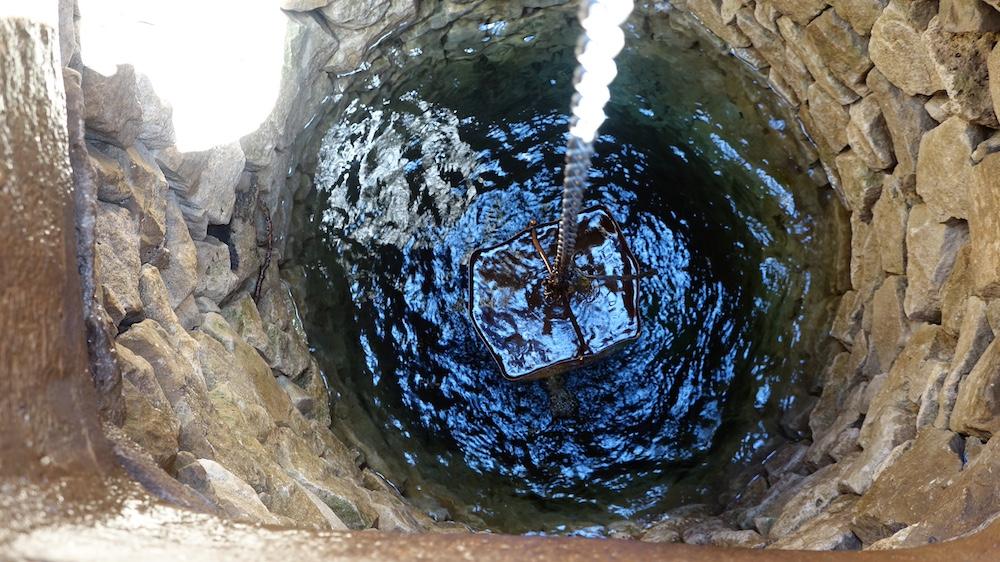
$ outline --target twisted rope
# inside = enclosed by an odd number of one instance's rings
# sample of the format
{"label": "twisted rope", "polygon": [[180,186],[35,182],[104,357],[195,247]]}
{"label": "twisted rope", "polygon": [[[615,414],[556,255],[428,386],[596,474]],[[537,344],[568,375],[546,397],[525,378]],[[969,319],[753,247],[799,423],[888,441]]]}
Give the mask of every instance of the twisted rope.
{"label": "twisted rope", "polygon": [[584,192],[588,183],[587,177],[593,153],[593,145],[572,136],[567,147],[562,200],[562,214],[559,226],[558,243],[554,275],[557,282],[564,282],[570,273],[576,251],[578,228],[578,216],[582,206]]}
{"label": "twisted rope", "polygon": [[608,86],[617,74],[614,58],[624,45],[624,35],[619,26],[627,19],[633,8],[633,0],[584,0],[581,5],[580,18],[584,32],[579,41],[576,52],[579,65],[574,75],[574,94],[572,102],[572,116],[569,129],[570,137],[567,144],[562,200],[562,213],[559,226],[557,253],[555,266],[548,279],[551,288],[565,288],[574,275],[573,266],[576,248],[579,215],[594,150],[593,143],[598,129],[605,119],[603,108],[610,97]]}

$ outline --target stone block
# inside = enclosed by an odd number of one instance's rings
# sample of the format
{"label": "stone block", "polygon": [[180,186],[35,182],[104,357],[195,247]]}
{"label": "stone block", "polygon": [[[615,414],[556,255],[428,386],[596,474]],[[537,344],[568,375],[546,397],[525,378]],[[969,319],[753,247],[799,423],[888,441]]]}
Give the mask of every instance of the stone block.
{"label": "stone block", "polygon": [[114,324],[119,325],[126,319],[135,319],[141,316],[142,305],[138,289],[138,279],[141,266],[139,248],[140,241],[138,220],[126,209],[109,203],[98,202],[95,226],[95,264],[97,283],[102,289],[104,307]]}
{"label": "stone block", "polygon": [[939,77],[923,32],[927,29],[929,23],[937,11],[937,3],[930,0],[891,0],[873,25],[869,47],[871,59],[877,69],[891,82],[909,95],[930,95],[945,88]]}
{"label": "stone block", "polygon": [[181,196],[187,204],[198,210],[203,210],[208,224],[229,224],[236,200],[236,188],[246,164],[246,159],[239,143],[235,142],[204,151],[184,154],[183,159],[178,171],[188,184],[188,191]]}
{"label": "stone block", "polygon": [[907,248],[907,266],[906,270],[908,281],[905,303],[906,315],[912,320],[920,320],[932,322],[941,322],[941,297],[942,289],[954,266],[959,250],[969,241],[968,225],[963,221],[938,222],[925,203],[912,207],[908,219],[906,244]]}
{"label": "stone block", "polygon": [[211,236],[207,236],[204,241],[194,241],[197,252],[198,264],[198,282],[195,292],[196,296],[205,297],[217,303],[221,303],[236,287],[238,279],[231,267],[230,250],[228,245]]}
{"label": "stone block", "polygon": [[836,156],[835,162],[840,176],[845,199],[850,209],[857,217],[866,222],[871,219],[872,208],[879,197],[886,174],[871,169],[860,154],[853,150],[847,150]]}
{"label": "stone block", "polygon": [[940,15],[942,28],[949,33],[992,32],[1000,31],[1000,12],[980,0],[940,0]]}
{"label": "stone block", "polygon": [[179,450],[178,436],[180,429],[179,423],[154,374],[152,365],[123,346],[117,346],[117,360],[122,372],[123,382],[122,394],[126,405],[126,416],[123,431],[133,440],[152,456],[155,462],[161,467],[169,470]]}
{"label": "stone block", "polygon": [[867,72],[872,66],[868,51],[868,41],[856,33],[847,22],[839,16],[835,10],[829,8],[809,23],[805,29],[806,40],[833,74],[840,82],[860,95],[865,95],[867,88],[864,82]]}
{"label": "stone block", "polygon": [[832,155],[839,153],[848,145],[847,128],[851,118],[847,109],[817,84],[813,83],[808,89],[808,111],[814,124],[810,131],[815,136],[822,150]]}
{"label": "stone block", "polygon": [[771,3],[778,12],[787,16],[799,25],[806,25],[826,8],[827,2],[824,0],[771,0]]}
{"label": "stone block", "polygon": [[935,220],[944,222],[952,218],[967,219],[970,214],[970,187],[972,183],[972,167],[971,154],[981,141],[985,139],[986,133],[984,128],[971,124],[959,117],[951,117],[924,135],[920,143],[919,157],[917,163],[916,190],[928,207]]}
{"label": "stone block", "polygon": [[883,270],[887,273],[901,275],[905,274],[906,260],[906,236],[909,208],[899,180],[896,175],[886,176],[878,201],[873,205],[872,216],[872,226],[878,241],[880,260]]}
{"label": "stone block", "polygon": [[994,339],[986,348],[974,366],[961,382],[949,422],[949,427],[957,432],[989,439],[1000,427],[1000,340]]}
{"label": "stone block", "polygon": [[883,370],[887,370],[892,364],[905,343],[909,335],[909,323],[904,312],[903,306],[906,289],[906,278],[898,275],[890,275],[883,282],[881,286],[876,292],[871,304],[872,312],[871,341],[880,366]]}
{"label": "stone block", "polygon": [[924,42],[928,47],[932,62],[953,107],[951,112],[969,121],[993,128],[999,128],[1000,124],[994,111],[989,85],[988,59],[997,41],[997,33],[966,33],[954,34],[943,31],[937,18],[931,21],[929,27],[923,34]]}
{"label": "stone block", "polygon": [[873,26],[876,20],[888,3],[888,0],[828,0],[837,12],[839,16],[849,22],[854,31],[860,35],[866,36],[870,35]]}
{"label": "stone block", "polygon": [[987,298],[1000,297],[1000,153],[985,156],[984,160],[973,168],[973,180],[971,188],[971,203],[969,220],[970,244],[970,264],[973,292]]}
{"label": "stone block", "polygon": [[926,516],[928,507],[934,505],[937,498],[963,466],[961,454],[964,447],[961,438],[950,431],[927,427],[918,434],[912,446],[881,472],[871,488],[857,503],[851,528],[865,545],[890,536],[908,525],[920,522]]}
{"label": "stone block", "polygon": [[988,320],[986,303],[975,297],[969,297],[965,303],[966,309],[959,334],[955,352],[949,371],[936,395],[926,396],[921,406],[921,413],[927,412],[924,417],[930,418],[933,413],[933,423],[935,427],[946,429],[950,427],[951,415],[958,396],[960,386],[975,366],[986,349],[995,337]]}
{"label": "stone block", "polygon": [[[784,39],[790,51],[794,52],[818,84],[827,91],[829,95],[843,105],[849,104],[861,97],[858,93],[843,83],[835,76],[820,52],[816,46],[819,39],[809,40],[806,31],[788,17],[782,17],[777,20],[780,33]],[[819,37],[823,35],[820,31],[812,32]],[[827,44],[825,38],[821,38],[823,45]]]}
{"label": "stone block", "polygon": [[854,152],[859,155],[869,168],[875,170],[883,170],[892,166],[895,162],[892,142],[878,102],[874,96],[869,95],[851,106],[849,110],[850,120],[846,132],[848,140]]}
{"label": "stone block", "polygon": [[869,71],[866,81],[882,112],[891,139],[895,159],[897,164],[893,172],[902,178],[916,173],[919,146],[924,133],[936,126],[936,122],[926,110],[924,97],[918,96],[910,96],[895,86],[876,69]]}

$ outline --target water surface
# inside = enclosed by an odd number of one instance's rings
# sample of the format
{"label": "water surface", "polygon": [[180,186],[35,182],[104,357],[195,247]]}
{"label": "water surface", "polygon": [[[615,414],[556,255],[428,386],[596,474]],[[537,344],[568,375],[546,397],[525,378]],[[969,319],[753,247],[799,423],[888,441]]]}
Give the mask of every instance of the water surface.
{"label": "water surface", "polygon": [[655,275],[643,280],[640,308],[643,330],[640,340],[614,356],[564,377],[579,406],[574,416],[555,417],[543,383],[505,382],[473,329],[467,312],[468,260],[474,249],[502,242],[534,221],[557,219],[575,37],[571,10],[553,9],[497,32],[495,23],[438,43],[394,47],[391,81],[376,74],[359,79],[327,117],[319,144],[309,237],[301,256],[308,278],[307,329],[337,397],[334,426],[365,451],[368,462],[412,496],[434,495],[453,517],[507,531],[562,532],[664,508],[681,501],[704,501],[726,485],[725,475],[781,438],[780,414],[803,395],[814,373],[808,362],[817,326],[803,314],[804,303],[822,299],[829,284],[816,267],[826,255],[818,241],[823,193],[812,184],[789,137],[790,113],[733,59],[719,56],[686,32],[666,28],[665,16],[634,17],[605,126],[601,129],[584,206],[604,205],[621,225],[638,260]]}

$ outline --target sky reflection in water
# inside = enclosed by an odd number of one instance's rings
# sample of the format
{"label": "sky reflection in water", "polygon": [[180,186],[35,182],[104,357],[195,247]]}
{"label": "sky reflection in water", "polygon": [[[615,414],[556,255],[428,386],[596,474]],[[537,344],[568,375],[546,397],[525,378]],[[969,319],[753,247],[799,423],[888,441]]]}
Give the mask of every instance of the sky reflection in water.
{"label": "sky reflection in water", "polygon": [[[605,205],[622,226],[639,261],[657,274],[643,281],[641,308],[643,332],[639,341],[613,357],[567,375],[566,386],[580,404],[576,417],[554,418],[542,384],[504,382],[473,330],[466,310],[468,257],[475,248],[504,241],[536,219],[543,222],[557,217],[569,93],[566,80],[533,79],[540,84],[531,104],[486,104],[479,101],[491,85],[465,79],[460,87],[440,86],[431,73],[405,91],[384,88],[384,100],[368,105],[353,103],[325,137],[315,180],[322,197],[319,246],[344,270],[354,304],[358,340],[349,343],[365,361],[341,373],[401,446],[400,455],[447,485],[449,478],[469,478],[469,471],[509,478],[512,494],[592,503],[622,514],[648,506],[669,489],[672,479],[702,462],[706,452],[724,442],[746,454],[765,441],[769,429],[759,418],[780,399],[771,388],[783,374],[770,337],[778,307],[795,293],[801,269],[792,252],[771,256],[766,248],[776,242],[794,246],[810,231],[787,187],[745,158],[738,136],[700,108],[685,114],[680,107],[670,116],[646,95],[621,93],[630,83],[619,83],[599,140],[585,206]],[[331,282],[333,268],[314,262],[310,270]],[[781,328],[779,349],[786,348],[796,336]],[[312,330],[335,330],[313,317]]]}

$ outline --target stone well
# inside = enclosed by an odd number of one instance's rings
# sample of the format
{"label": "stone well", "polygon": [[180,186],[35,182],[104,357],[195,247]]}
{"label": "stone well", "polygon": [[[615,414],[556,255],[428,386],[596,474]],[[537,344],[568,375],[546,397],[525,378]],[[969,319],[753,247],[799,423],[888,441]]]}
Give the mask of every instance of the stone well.
{"label": "stone well", "polygon": [[[226,550],[260,544],[253,560],[293,552],[308,558],[407,559],[422,555],[496,557],[516,547],[545,558],[605,559],[614,555],[684,560],[840,560],[825,554],[726,551],[630,543],[492,536],[473,522],[456,520],[427,498],[401,493],[331,416],[329,391],[299,314],[301,286],[294,260],[299,205],[311,188],[302,172],[309,143],[332,98],[380,60],[386,40],[477,29],[481,17],[516,20],[566,1],[283,0],[276,16],[289,19],[280,98],[268,119],[252,134],[198,153],[177,150],[169,107],[138,69],[123,65],[110,77],[86,67],[72,0],[61,1],[59,29],[20,18],[0,18],[0,227],[9,239],[0,252],[0,420],[0,509],[11,515],[0,544],[15,559],[122,559],[151,547],[207,559],[233,557]],[[721,496],[607,527],[606,536],[633,541],[774,550],[886,550],[925,546],[911,554],[883,553],[884,560],[984,560],[997,548],[1000,495],[994,472],[1000,465],[1000,394],[1000,343],[1000,147],[1000,5],[990,0],[676,0],[640,3],[638,17],[667,29],[695,30],[709,48],[740,60],[799,120],[787,137],[809,157],[802,165],[837,204],[829,212],[840,233],[837,262],[826,264],[840,282],[822,343],[825,352],[804,432],[743,469]],[[416,534],[407,538],[356,532],[369,529]],[[57,544],[76,538],[87,547],[73,552]]]}

